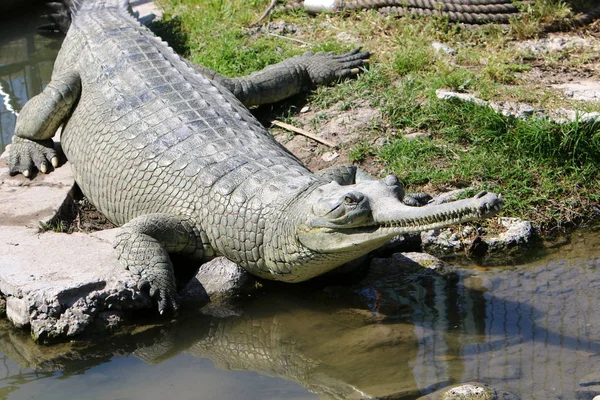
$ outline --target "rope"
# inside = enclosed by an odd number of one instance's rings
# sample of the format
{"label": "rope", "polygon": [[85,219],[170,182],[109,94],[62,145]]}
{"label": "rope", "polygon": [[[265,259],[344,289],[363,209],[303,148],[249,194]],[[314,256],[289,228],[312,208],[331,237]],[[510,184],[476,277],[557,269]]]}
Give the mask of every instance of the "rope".
{"label": "rope", "polygon": [[[349,0],[342,3],[342,10],[353,10],[377,8],[380,13],[401,16],[411,15],[430,16],[440,16],[447,17],[450,21],[468,24],[501,23],[508,23],[511,16],[518,14],[518,10],[511,0]],[[585,13],[577,16],[568,23],[552,23],[542,27],[545,32],[559,31],[574,27],[584,26],[600,18],[600,5]],[[304,5],[302,0],[293,0],[274,8],[279,11],[300,10]],[[261,18],[265,18],[273,8],[271,7]]]}
{"label": "rope", "polygon": [[393,6],[406,7],[410,7],[435,10],[449,12],[467,13],[488,14],[517,13],[518,9],[512,3],[494,4],[465,4],[445,2],[436,0],[355,0],[344,3],[343,9],[348,10],[353,10],[371,8],[379,8]]}
{"label": "rope", "polygon": [[383,14],[387,14],[399,16],[415,15],[424,16],[439,16],[446,17],[453,22],[459,22],[467,24],[502,23],[508,23],[511,16],[511,14],[490,14],[470,13],[466,13],[434,10],[430,9],[416,8],[392,7],[384,7],[377,10]]}

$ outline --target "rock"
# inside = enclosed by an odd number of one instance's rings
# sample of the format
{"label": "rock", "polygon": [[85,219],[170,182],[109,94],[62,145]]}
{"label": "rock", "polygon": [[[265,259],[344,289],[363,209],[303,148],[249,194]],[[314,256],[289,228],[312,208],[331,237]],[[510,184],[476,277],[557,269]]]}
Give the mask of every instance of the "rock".
{"label": "rock", "polygon": [[511,393],[499,390],[488,385],[474,382],[470,382],[453,386],[449,388],[445,388],[425,396],[419,398],[418,400],[518,400],[518,397]]}
{"label": "rock", "polygon": [[11,146],[9,145],[4,153],[0,157],[0,226],[4,227],[13,226],[26,226],[34,230],[51,219],[62,204],[74,183],[70,168],[67,164],[57,169],[50,174],[38,174],[33,181],[19,175],[11,177],[8,172],[8,156]]}
{"label": "rock", "polygon": [[[585,81],[573,82],[562,84],[553,85],[551,86],[557,89],[563,90],[566,96],[571,98],[575,100],[590,101],[596,101],[600,100],[600,82],[596,81],[587,80]],[[597,119],[598,113],[584,113],[587,114],[595,114]],[[588,119],[592,117],[589,115],[586,118]]]}
{"label": "rock", "polygon": [[454,235],[452,228],[451,228],[441,230],[439,229],[421,232],[421,246],[423,251],[439,256],[443,256],[456,254],[464,250],[465,246],[465,239],[457,239]]}
{"label": "rock", "polygon": [[27,301],[23,299],[10,296],[6,301],[6,315],[9,320],[18,328],[22,328],[28,326],[30,322],[29,317],[29,313]]}
{"label": "rock", "polygon": [[448,55],[452,55],[456,54],[456,50],[451,48],[448,46],[438,42],[433,42],[432,45],[436,52],[441,53],[443,53]]}
{"label": "rock", "polygon": [[489,251],[494,252],[505,252],[517,248],[519,249],[528,248],[534,235],[534,230],[531,222],[516,218],[504,218],[498,218],[498,222],[507,229],[505,232],[501,233],[496,237],[486,238],[485,240],[489,246]]}
{"label": "rock", "polygon": [[110,242],[117,231],[105,232],[98,236],[76,233],[70,235],[49,231],[41,234],[39,226],[50,221],[67,197],[74,182],[68,162],[48,175],[40,174],[32,181],[20,176],[9,177],[7,163],[9,147],[0,158],[0,292],[6,299],[6,316],[16,327],[30,327],[32,337],[37,341],[66,340],[84,332],[98,320],[100,324],[112,329],[117,321],[114,317],[107,320],[106,312],[129,311],[154,307],[150,297],[137,287],[138,278],[120,266]]}
{"label": "rock", "polygon": [[329,151],[331,152],[326,152],[322,154],[321,159],[326,162],[331,162],[335,160],[335,159],[339,157],[339,153],[338,153],[334,151]]}
{"label": "rock", "polygon": [[243,268],[223,257],[218,257],[211,261],[202,265],[195,277],[187,284],[180,294],[184,301],[202,301],[206,302],[209,297],[211,302],[220,302],[227,301],[251,290],[256,286],[256,280],[247,272]]}
{"label": "rock", "polygon": [[535,55],[539,55],[551,53],[562,52],[574,49],[593,49],[600,52],[600,45],[597,40],[590,38],[582,38],[578,36],[560,36],[558,37],[545,38],[534,40],[530,40],[524,41],[518,44],[518,49],[523,52]]}
{"label": "rock", "polygon": [[471,257],[481,260],[491,261],[497,258],[504,261],[520,256],[522,252],[530,248],[536,234],[531,222],[522,220],[518,218],[498,218],[498,223],[503,226],[506,230],[494,236],[482,235],[477,234],[473,237],[469,237],[476,229],[468,225],[459,233],[455,232],[453,228],[421,232],[421,244],[422,250],[440,257],[452,255],[465,251]]}
{"label": "rock", "polygon": [[0,291],[7,299],[7,317],[18,327],[31,326],[31,336],[37,341],[64,340],[83,333],[103,311],[114,310],[133,311],[154,306],[148,294],[138,287],[138,277],[120,266],[110,242],[90,235],[79,233],[68,235],[62,233],[48,232],[41,234],[24,227],[1,227],[0,236]]}
{"label": "rock", "polygon": [[431,133],[427,132],[423,132],[417,131],[419,132],[415,132],[402,135],[403,139],[408,140],[423,139],[431,137]]}
{"label": "rock", "polygon": [[[472,102],[478,105],[490,107],[495,111],[505,116],[523,119],[532,117],[549,120],[556,123],[563,123],[577,121],[589,123],[597,121],[600,117],[600,113],[596,112],[583,112],[576,110],[570,110],[562,108],[551,110],[537,109],[528,104],[508,101],[502,101],[498,102],[482,100],[470,94],[454,92],[439,88],[436,92],[436,96],[441,99],[459,99],[465,101]],[[572,97],[580,100],[595,101],[600,99],[600,83],[595,82],[584,85],[577,85],[573,84],[565,85],[555,85],[556,88],[568,89],[567,93]]]}
{"label": "rock", "polygon": [[138,18],[144,23],[144,21],[150,22],[155,19],[162,17],[163,13],[161,9],[157,5],[154,1],[144,1],[142,2],[132,2],[132,8],[134,12],[138,14]]}

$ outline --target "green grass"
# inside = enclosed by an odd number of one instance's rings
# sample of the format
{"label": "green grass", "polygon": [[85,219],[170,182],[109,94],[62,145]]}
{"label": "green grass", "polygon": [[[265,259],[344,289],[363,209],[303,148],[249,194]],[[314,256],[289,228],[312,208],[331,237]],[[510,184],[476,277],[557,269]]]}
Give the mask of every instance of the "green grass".
{"label": "green grass", "polygon": [[[382,119],[355,143],[346,143],[343,148],[352,162],[378,162],[378,169],[396,173],[411,191],[448,189],[467,186],[501,192],[506,202],[502,215],[524,217],[547,229],[588,220],[592,215],[591,205],[600,201],[600,126],[574,122],[561,125],[538,119],[520,120],[503,116],[486,107],[460,101],[439,100],[434,93],[439,88],[471,93],[486,100],[520,101],[542,108],[568,108],[586,111],[600,111],[599,103],[584,103],[569,99],[528,75],[535,67],[562,72],[594,68],[600,57],[591,50],[569,49],[556,54],[536,55],[517,49],[516,41],[543,36],[542,25],[550,23],[564,23],[575,14],[569,5],[563,1],[539,0],[517,3],[523,13],[507,27],[488,25],[475,29],[464,29],[441,18],[386,18],[371,10],[338,15],[309,16],[303,12],[277,12],[269,18],[295,25],[299,32],[289,37],[309,44],[244,29],[261,14],[269,0],[160,0],[166,11],[166,19],[154,28],[188,58],[229,76],[245,75],[291,56],[310,51],[348,51],[356,45],[340,39],[339,33],[349,34],[374,53],[372,66],[357,79],[318,89],[307,96],[315,116],[305,127],[316,131],[328,121],[328,109],[342,110],[351,113],[357,102],[381,109]],[[278,106],[279,118],[293,124],[298,114],[297,109]],[[431,45],[434,41],[441,42],[457,51],[454,55],[438,54]],[[408,141],[401,136],[414,131],[429,132],[430,138]],[[590,9],[592,1],[578,0],[572,3],[576,11]],[[382,147],[372,146],[376,137],[386,137],[387,143]]]}

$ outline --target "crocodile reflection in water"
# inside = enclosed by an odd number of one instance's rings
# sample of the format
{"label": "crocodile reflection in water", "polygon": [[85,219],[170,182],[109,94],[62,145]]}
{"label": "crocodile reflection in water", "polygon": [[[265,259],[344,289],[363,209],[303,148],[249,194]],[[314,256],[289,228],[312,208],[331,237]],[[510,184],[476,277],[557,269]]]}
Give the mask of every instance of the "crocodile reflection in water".
{"label": "crocodile reflection in water", "polygon": [[[390,260],[380,259],[380,275],[374,280],[370,274],[358,287],[339,286],[316,290],[304,288],[275,290],[268,289],[243,303],[242,315],[221,319],[186,313],[174,324],[149,330],[108,343],[98,344],[87,352],[57,347],[48,349],[53,355],[42,354],[46,348],[33,345],[28,337],[0,331],[0,351],[25,366],[32,366],[39,370],[62,370],[66,374],[79,374],[95,365],[108,362],[113,355],[134,355],[155,365],[156,372],[172,379],[183,370],[171,370],[188,354],[213,360],[218,367],[229,370],[249,370],[294,381],[325,398],[366,398],[376,396],[411,399],[450,383],[476,380],[490,383],[528,399],[578,398],[579,382],[589,374],[600,369],[600,316],[595,305],[600,292],[600,257],[582,261],[546,260],[542,263],[493,271],[460,271],[459,281],[436,276],[408,275],[391,271]],[[131,385],[158,387],[151,374],[135,374]],[[99,390],[105,393],[112,388],[103,385]]]}

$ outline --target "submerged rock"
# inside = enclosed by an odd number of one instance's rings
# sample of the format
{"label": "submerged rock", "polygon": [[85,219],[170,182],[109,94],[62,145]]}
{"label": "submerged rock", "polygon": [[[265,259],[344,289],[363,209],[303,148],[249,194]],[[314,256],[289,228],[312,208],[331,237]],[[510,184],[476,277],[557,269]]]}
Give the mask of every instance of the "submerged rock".
{"label": "submerged rock", "polygon": [[479,231],[472,227],[468,226],[461,231],[457,231],[453,228],[421,232],[422,251],[441,257],[450,256],[464,253],[471,258],[482,260],[491,261],[498,259],[505,261],[519,257],[527,250],[531,248],[535,235],[535,231],[531,222],[516,218],[498,218],[498,224],[506,230],[494,235],[479,235]]}
{"label": "submerged rock", "polygon": [[488,385],[474,382],[457,385],[437,391],[426,396],[421,397],[417,400],[518,400],[518,397],[511,393],[499,390]]}

